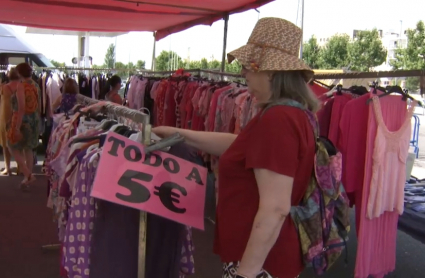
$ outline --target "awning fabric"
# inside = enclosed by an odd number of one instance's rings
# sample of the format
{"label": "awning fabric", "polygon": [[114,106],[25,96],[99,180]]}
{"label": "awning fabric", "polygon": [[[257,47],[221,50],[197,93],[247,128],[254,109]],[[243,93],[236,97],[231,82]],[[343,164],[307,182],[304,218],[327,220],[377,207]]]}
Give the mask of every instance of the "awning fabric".
{"label": "awning fabric", "polygon": [[159,40],[173,33],[179,32],[197,25],[210,25],[216,21],[222,19],[226,13],[230,14],[242,12],[259,7],[274,0],[169,0],[149,0],[145,1],[129,0],[9,0],[0,0],[0,23],[42,28],[65,30],[106,32],[157,31],[156,39]]}

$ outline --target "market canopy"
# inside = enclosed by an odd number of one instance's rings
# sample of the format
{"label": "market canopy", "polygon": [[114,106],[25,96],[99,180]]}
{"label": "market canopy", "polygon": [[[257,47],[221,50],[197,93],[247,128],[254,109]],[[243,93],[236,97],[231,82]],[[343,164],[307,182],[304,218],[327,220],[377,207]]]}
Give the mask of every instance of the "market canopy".
{"label": "market canopy", "polygon": [[209,25],[221,19],[227,14],[238,13],[257,8],[274,0],[154,0],[145,1],[129,0],[4,0],[0,0],[0,23],[42,28],[64,30],[106,32],[157,31],[156,39],[159,40],[173,33],[179,32],[197,25]]}

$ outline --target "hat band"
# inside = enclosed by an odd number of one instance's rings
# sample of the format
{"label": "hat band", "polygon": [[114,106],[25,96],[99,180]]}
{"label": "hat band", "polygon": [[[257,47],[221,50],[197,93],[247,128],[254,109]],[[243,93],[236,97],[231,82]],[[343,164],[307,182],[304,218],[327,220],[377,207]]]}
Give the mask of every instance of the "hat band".
{"label": "hat band", "polygon": [[250,44],[263,48],[272,48],[283,52],[290,55],[295,56],[296,56],[296,53],[294,53],[285,49],[277,47],[263,43],[259,43],[251,41],[247,41],[249,42],[246,44]]}
{"label": "hat band", "polygon": [[263,60],[266,48],[270,48],[278,50],[284,53],[288,54],[292,56],[295,56],[295,54],[291,52],[284,49],[280,48],[270,45],[262,43],[257,43],[252,41],[248,41],[248,44],[250,44],[261,48],[261,52],[258,61],[255,61],[251,60],[251,69],[256,72],[258,72],[259,71],[261,67],[262,61]]}

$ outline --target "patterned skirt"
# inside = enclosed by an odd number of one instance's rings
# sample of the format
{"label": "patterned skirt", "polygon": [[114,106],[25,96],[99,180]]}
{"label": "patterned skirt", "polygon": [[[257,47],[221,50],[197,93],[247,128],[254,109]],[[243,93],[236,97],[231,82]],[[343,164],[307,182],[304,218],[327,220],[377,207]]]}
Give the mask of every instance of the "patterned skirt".
{"label": "patterned skirt", "polygon": [[23,116],[21,126],[19,132],[16,128],[18,113],[14,112],[10,121],[7,126],[7,137],[8,145],[13,149],[24,150],[33,149],[37,148],[39,139],[39,121],[40,123],[39,117],[37,113],[26,114]]}

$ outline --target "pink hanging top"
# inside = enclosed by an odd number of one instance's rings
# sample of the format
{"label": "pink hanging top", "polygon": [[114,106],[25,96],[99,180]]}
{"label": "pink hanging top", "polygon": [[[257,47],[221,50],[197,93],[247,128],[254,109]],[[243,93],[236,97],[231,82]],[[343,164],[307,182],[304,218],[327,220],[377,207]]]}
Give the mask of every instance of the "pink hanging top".
{"label": "pink hanging top", "polygon": [[411,120],[417,101],[411,102],[401,126],[397,131],[389,131],[383,119],[380,102],[377,95],[372,98],[373,104],[373,109],[377,123],[377,131],[374,144],[373,155],[373,169],[370,187],[370,193],[367,205],[367,217],[370,219],[381,216],[386,211],[395,211],[402,215],[404,207],[404,188],[406,177],[406,162],[408,154],[409,144],[411,132]]}

